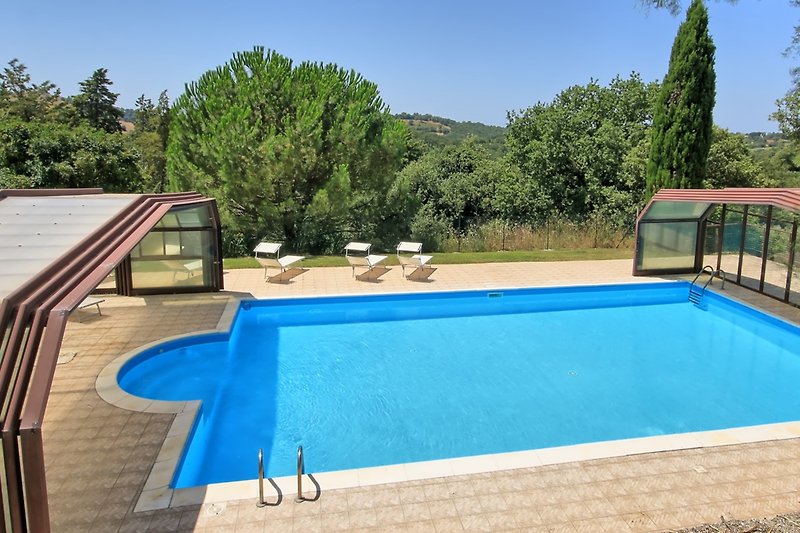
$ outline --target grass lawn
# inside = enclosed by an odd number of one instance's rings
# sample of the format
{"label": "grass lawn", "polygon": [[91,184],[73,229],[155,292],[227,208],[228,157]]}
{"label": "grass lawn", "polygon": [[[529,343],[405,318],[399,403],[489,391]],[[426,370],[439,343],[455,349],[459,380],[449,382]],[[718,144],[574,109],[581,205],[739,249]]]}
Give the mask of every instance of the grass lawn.
{"label": "grass lawn", "polygon": [[[433,265],[508,262],[535,262],[589,260],[624,259],[631,259],[633,254],[632,250],[626,249],[616,249],[590,248],[586,249],[517,251],[481,252],[465,252],[433,253]],[[344,256],[307,256],[301,264],[305,267],[349,266]],[[252,257],[224,258],[224,268],[228,269],[251,268],[260,268],[258,262]],[[387,253],[388,258],[385,264],[390,266],[399,264],[394,254]]]}

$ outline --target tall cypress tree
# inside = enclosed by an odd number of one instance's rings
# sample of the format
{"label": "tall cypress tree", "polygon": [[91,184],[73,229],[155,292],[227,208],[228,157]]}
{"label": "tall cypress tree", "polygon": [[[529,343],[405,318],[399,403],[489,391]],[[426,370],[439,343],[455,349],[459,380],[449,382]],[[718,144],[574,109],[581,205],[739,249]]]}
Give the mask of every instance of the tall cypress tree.
{"label": "tall cypress tree", "polygon": [[714,43],[708,33],[708,12],[702,0],[693,0],[685,20],[681,25],[673,44],[668,72],[662,85],[654,111],[651,138],[651,149],[647,170],[647,192],[650,197],[661,188],[700,188],[706,173],[708,155],[711,143],[713,120],[712,113],[715,101]]}

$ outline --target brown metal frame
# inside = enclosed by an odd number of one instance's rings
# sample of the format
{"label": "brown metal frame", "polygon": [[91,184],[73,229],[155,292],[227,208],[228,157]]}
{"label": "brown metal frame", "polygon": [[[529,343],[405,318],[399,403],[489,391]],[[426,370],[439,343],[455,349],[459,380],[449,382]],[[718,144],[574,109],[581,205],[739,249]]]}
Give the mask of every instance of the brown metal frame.
{"label": "brown metal frame", "polygon": [[717,250],[717,255],[718,253],[716,268],[717,270],[721,269],[721,263],[722,251],[724,247],[725,229],[725,224],[727,216],[727,212],[728,208],[727,204],[723,204],[722,209],[719,225],[720,229],[718,234],[719,244]]}
{"label": "brown metal frame", "polygon": [[[4,476],[0,488],[8,504],[0,507],[1,530],[50,532],[42,432],[42,424],[59,351],[70,312],[119,264],[123,264],[132,249],[173,206],[209,203],[217,224],[219,220],[215,202],[192,192],[161,195],[143,195],[136,197],[113,218],[4,299],[0,305],[0,329],[3,333],[2,356],[0,360],[0,437],[2,441]],[[93,194],[102,193],[97,189],[77,190],[0,191],[0,197]],[[221,261],[214,257],[212,277],[222,289],[222,274]],[[217,231],[217,244],[221,240]]]}
{"label": "brown metal frame", "polygon": [[762,262],[760,272],[759,288],[758,291],[763,293],[764,289],[766,270],[767,266],[769,249],[769,244],[772,222],[773,206],[769,204],[766,217],[766,225],[762,250]]}

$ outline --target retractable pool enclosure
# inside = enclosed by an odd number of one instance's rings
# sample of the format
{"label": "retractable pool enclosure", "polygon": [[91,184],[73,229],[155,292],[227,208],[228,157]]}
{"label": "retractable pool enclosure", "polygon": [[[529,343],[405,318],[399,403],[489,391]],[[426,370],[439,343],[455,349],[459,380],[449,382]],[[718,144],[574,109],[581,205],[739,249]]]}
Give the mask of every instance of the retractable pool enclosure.
{"label": "retractable pool enclosure", "polygon": [[105,194],[99,189],[65,189],[61,190],[0,190],[0,427],[2,459],[0,463],[0,531],[50,531],[42,426],[57,360],[70,312],[76,309],[92,291],[113,273],[113,291],[126,295],[149,292],[217,291],[222,289],[221,246],[219,219],[215,201],[195,193],[153,194]]}
{"label": "retractable pool enclosure", "polygon": [[727,188],[716,190],[660,190],[650,201],[637,219],[636,232],[636,246],[633,270],[633,275],[677,274],[698,272],[707,265],[716,270],[724,271],[728,280],[793,305],[800,306],[800,281],[795,264],[798,223],[800,219],[800,189],[776,188],[755,189]]}

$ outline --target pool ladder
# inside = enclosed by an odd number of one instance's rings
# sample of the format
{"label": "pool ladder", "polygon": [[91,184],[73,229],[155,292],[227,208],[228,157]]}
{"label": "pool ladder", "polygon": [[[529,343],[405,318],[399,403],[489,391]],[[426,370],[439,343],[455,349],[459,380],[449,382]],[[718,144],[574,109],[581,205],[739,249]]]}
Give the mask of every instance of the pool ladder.
{"label": "pool ladder", "polygon": [[[268,504],[264,497],[264,490],[263,486],[264,480],[263,449],[259,449],[258,454],[258,494],[257,507],[263,507],[267,505],[278,505],[281,500],[281,496],[275,504]],[[301,502],[305,501],[302,488],[302,477],[304,474],[304,460],[303,447],[299,445],[297,452],[297,493],[295,501],[297,502]]]}
{"label": "pool ladder", "polygon": [[[699,306],[701,302],[708,285],[712,284],[713,280],[715,276],[721,279],[722,281],[721,289],[724,289],[726,278],[726,274],[724,270],[720,269],[715,270],[712,266],[707,265],[695,277],[691,283],[689,289],[689,301]],[[702,287],[698,287],[696,283],[699,277],[705,273],[709,274],[709,279],[704,283]]]}

